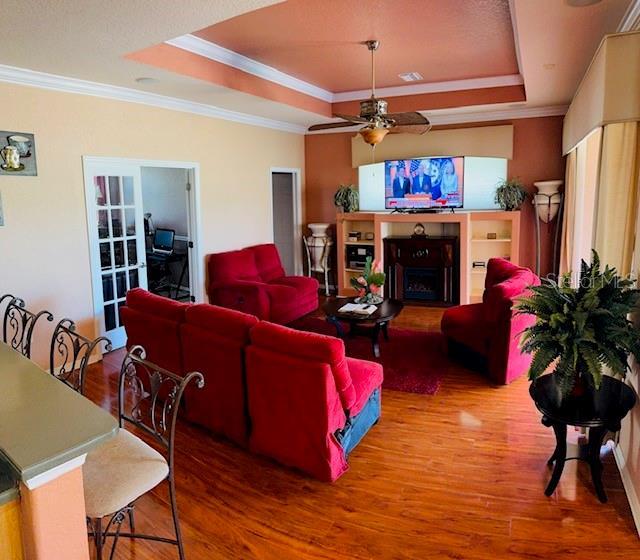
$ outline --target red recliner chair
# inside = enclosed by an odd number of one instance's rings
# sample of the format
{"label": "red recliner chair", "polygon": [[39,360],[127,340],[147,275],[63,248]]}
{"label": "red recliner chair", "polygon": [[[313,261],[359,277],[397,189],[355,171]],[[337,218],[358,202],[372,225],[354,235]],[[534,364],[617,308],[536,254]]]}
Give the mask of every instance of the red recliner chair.
{"label": "red recliner chair", "polygon": [[244,367],[244,351],[249,342],[249,330],[259,322],[255,317],[232,310],[206,304],[192,305],[185,311],[186,321],[180,325],[180,337],[183,356],[184,372],[199,371],[204,375],[205,385],[201,390],[188,387],[185,395],[186,407],[186,415],[188,419],[213,431],[224,435],[242,446],[246,446],[249,426]]}
{"label": "red recliner chair", "polygon": [[383,379],[382,366],[377,363],[345,357],[344,342],[337,338],[296,330],[262,321],[250,333],[251,342],[246,351],[246,369],[249,411],[252,423],[252,430],[249,443],[251,451],[268,456],[286,465],[295,467],[321,480],[334,481],[348,469],[347,456],[371,427],[379,420],[381,407],[380,390]]}
{"label": "red recliner chair", "polygon": [[208,255],[208,291],[210,303],[251,314],[261,319],[281,324],[287,324],[317,309],[319,284],[316,279],[302,276],[286,276],[275,244],[265,244],[250,247],[240,250]]}
{"label": "red recliner chair", "polygon": [[540,284],[540,279],[527,268],[517,266],[503,259],[493,257],[488,263],[482,303],[458,306],[447,309],[442,316],[441,329],[448,339],[450,356],[462,358],[473,367],[484,370],[495,383],[507,384],[519,377],[527,371],[531,362],[531,356],[521,352],[519,345],[520,335],[525,328],[535,323],[535,316],[517,314],[513,308],[515,301],[520,297],[527,294],[529,286]]}

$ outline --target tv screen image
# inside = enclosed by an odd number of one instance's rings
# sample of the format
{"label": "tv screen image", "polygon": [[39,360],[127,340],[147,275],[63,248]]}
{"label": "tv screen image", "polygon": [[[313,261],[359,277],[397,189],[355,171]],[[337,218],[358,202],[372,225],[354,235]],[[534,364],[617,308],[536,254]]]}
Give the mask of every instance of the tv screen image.
{"label": "tv screen image", "polygon": [[406,210],[418,209],[463,208],[464,157],[426,157],[406,160],[390,160],[385,162],[385,208],[390,209]]}

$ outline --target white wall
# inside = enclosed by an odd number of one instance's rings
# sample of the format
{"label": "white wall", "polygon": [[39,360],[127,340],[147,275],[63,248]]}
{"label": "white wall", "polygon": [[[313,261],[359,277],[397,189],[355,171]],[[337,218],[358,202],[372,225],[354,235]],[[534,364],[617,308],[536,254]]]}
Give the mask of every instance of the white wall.
{"label": "white wall", "polygon": [[187,236],[188,216],[186,199],[187,170],[155,167],[142,167],[141,172],[141,181],[144,213],[151,213],[154,227],[174,229],[177,236]]}

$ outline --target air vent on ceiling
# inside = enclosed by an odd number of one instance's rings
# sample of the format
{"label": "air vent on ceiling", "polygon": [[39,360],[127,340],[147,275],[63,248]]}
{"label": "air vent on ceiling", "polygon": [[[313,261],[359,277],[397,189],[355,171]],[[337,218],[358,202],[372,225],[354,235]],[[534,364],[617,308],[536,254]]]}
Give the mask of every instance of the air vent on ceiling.
{"label": "air vent on ceiling", "polygon": [[399,77],[404,81],[409,82],[420,81],[424,79],[422,75],[420,73],[416,72],[407,72],[409,73],[405,73],[399,74]]}

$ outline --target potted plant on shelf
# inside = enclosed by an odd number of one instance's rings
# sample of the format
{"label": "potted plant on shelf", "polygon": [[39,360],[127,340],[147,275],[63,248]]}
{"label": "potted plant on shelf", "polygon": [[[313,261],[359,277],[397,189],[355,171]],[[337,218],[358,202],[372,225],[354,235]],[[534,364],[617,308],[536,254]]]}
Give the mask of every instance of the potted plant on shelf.
{"label": "potted plant on shelf", "polygon": [[640,359],[640,332],[627,317],[635,309],[640,297],[640,290],[634,289],[632,280],[620,278],[615,268],[606,267],[601,272],[599,256],[594,250],[591,265],[582,260],[580,280],[577,288],[572,286],[570,273],[562,276],[558,282],[545,279],[542,285],[531,288],[532,295],[524,298],[517,304],[518,313],[534,314],[538,318],[534,325],[525,329],[522,338],[522,348],[525,352],[534,354],[529,373],[529,379],[533,381],[544,373],[553,364],[552,374],[557,376],[557,383],[564,397],[571,394],[578,395],[588,388],[592,390],[600,387],[604,366],[617,376],[624,377],[629,367],[628,360],[629,354]]}
{"label": "potted plant on shelf", "polygon": [[343,212],[352,212],[358,210],[359,200],[359,194],[356,186],[351,184],[347,185],[341,184],[336,192],[334,196],[334,205],[341,208]]}
{"label": "potted plant on shelf", "polygon": [[380,295],[386,278],[386,274],[382,272],[378,261],[373,261],[371,257],[367,257],[364,270],[360,276],[351,278],[351,285],[356,291],[358,295],[356,303],[378,304],[383,302],[383,297]]}
{"label": "potted plant on shelf", "polygon": [[518,179],[510,179],[508,180],[504,180],[497,186],[495,194],[495,203],[499,205],[502,210],[509,211],[519,210],[526,199],[527,193],[522,184]]}

